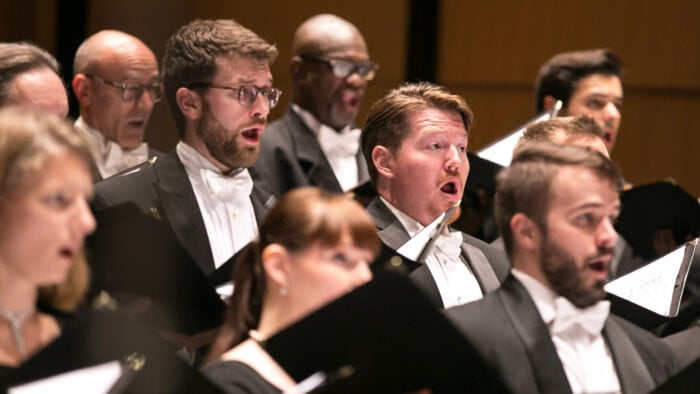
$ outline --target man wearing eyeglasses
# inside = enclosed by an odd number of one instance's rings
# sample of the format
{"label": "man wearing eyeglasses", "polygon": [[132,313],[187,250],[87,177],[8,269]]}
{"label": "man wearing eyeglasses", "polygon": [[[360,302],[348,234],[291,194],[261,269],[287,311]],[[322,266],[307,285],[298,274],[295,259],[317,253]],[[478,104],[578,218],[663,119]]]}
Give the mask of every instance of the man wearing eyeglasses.
{"label": "man wearing eyeglasses", "polygon": [[283,117],[270,124],[267,135],[261,146],[261,156],[255,168],[274,194],[278,196],[295,187],[311,185],[334,191],[343,192],[369,179],[366,166],[359,147],[360,130],[354,127],[354,122],[361,104],[368,81],[373,79],[378,66],[370,59],[365,41],[357,28],[349,22],[334,15],[324,14],[312,17],[301,24],[295,32],[292,48],[293,57],[290,66],[292,86],[292,96],[290,105]]}
{"label": "man wearing eyeglasses", "polygon": [[[259,234],[257,224],[274,201],[271,195],[254,184],[248,170],[257,160],[260,142],[264,132],[268,113],[278,102],[281,92],[273,87],[270,66],[277,55],[277,49],[253,32],[232,20],[194,20],[177,31],[168,41],[163,59],[162,77],[165,97],[173,115],[179,138],[174,150],[140,171],[108,179],[96,185],[93,208],[98,214],[105,209],[129,202],[136,203],[141,211],[166,224],[184,249],[206,275],[212,274]],[[230,271],[223,275],[230,281]]]}
{"label": "man wearing eyeglasses", "polygon": [[163,156],[160,152],[150,149],[144,141],[144,135],[153,107],[163,96],[163,87],[160,79],[157,60],[152,50],[138,38],[123,32],[114,30],[103,30],[87,38],[77,50],[74,61],[74,75],[72,86],[80,108],[80,116],[75,123],[77,130],[89,143],[102,180],[146,161],[154,156]]}

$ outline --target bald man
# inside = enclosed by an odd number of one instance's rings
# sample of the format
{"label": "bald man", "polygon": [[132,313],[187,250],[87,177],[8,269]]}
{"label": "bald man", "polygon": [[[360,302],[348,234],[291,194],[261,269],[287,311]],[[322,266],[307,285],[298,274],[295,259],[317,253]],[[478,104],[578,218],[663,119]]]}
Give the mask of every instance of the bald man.
{"label": "bald man", "polygon": [[156,58],[152,50],[136,37],[116,30],[105,30],[94,34],[86,39],[77,50],[74,62],[74,75],[72,87],[80,107],[80,115],[75,124],[79,132],[89,141],[94,158],[103,179],[144,162],[154,156],[161,156],[160,152],[150,150],[143,140],[146,127],[155,103],[163,98],[163,89]]}
{"label": "bald man", "polygon": [[61,78],[59,65],[55,58],[44,49],[28,42],[19,42],[15,43],[0,43],[0,106],[19,105],[40,109],[63,116],[68,114],[69,107],[66,89]]}
{"label": "bald man", "polygon": [[322,14],[310,18],[301,24],[295,32],[292,49],[293,56],[290,67],[292,86],[291,103],[284,116],[269,125],[261,146],[261,153],[255,168],[270,192],[278,196],[289,190],[300,186],[311,185],[338,192],[346,191],[358,184],[368,180],[367,168],[359,147],[359,129],[354,128],[354,122],[361,104],[367,84],[373,78],[378,67],[370,58],[365,40],[357,28],[349,22],[334,15]]}

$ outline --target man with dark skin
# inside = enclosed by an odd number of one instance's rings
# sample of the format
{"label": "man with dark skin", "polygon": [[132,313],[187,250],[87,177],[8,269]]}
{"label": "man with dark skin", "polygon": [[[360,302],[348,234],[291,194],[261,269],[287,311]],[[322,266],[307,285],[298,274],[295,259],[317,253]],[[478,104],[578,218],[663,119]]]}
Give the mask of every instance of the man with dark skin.
{"label": "man with dark skin", "polygon": [[322,14],[310,18],[301,24],[295,32],[292,48],[293,57],[290,64],[292,87],[291,103],[284,116],[269,125],[267,136],[262,142],[260,158],[255,167],[271,192],[278,196],[293,188],[306,185],[312,185],[339,192],[345,191],[368,179],[367,170],[359,148],[359,129],[354,128],[354,122],[361,104],[367,84],[374,76],[378,66],[370,59],[365,41],[358,29],[351,23],[334,15]]}

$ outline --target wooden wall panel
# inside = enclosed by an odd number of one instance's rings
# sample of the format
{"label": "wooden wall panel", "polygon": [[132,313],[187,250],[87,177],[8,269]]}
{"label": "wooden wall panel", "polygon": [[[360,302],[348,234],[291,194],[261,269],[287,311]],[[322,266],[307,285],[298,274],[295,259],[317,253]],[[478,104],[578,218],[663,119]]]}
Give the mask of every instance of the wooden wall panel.
{"label": "wooden wall panel", "polygon": [[621,56],[625,65],[625,103],[620,137],[612,155],[628,179],[636,183],[646,183],[665,177],[672,177],[695,196],[700,196],[700,177],[696,174],[700,161],[696,153],[700,140],[700,39],[700,2],[690,0],[652,1],[610,1],[600,0],[580,1],[526,0],[515,2],[500,0],[488,2],[475,1],[443,0],[441,13],[437,80],[463,96],[474,106],[477,121],[470,149],[478,149],[525,120],[534,115],[533,83],[540,65],[556,52],[601,47],[613,48]]}

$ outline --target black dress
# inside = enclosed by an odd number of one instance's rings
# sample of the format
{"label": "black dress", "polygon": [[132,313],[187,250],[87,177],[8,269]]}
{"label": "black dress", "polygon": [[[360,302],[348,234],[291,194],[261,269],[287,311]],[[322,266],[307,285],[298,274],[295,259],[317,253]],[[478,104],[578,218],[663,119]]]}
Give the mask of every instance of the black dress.
{"label": "black dress", "polygon": [[228,361],[218,360],[203,367],[202,371],[210,380],[216,384],[227,393],[246,394],[280,394],[281,390],[274,386],[266,380],[248,365],[238,361]]}

